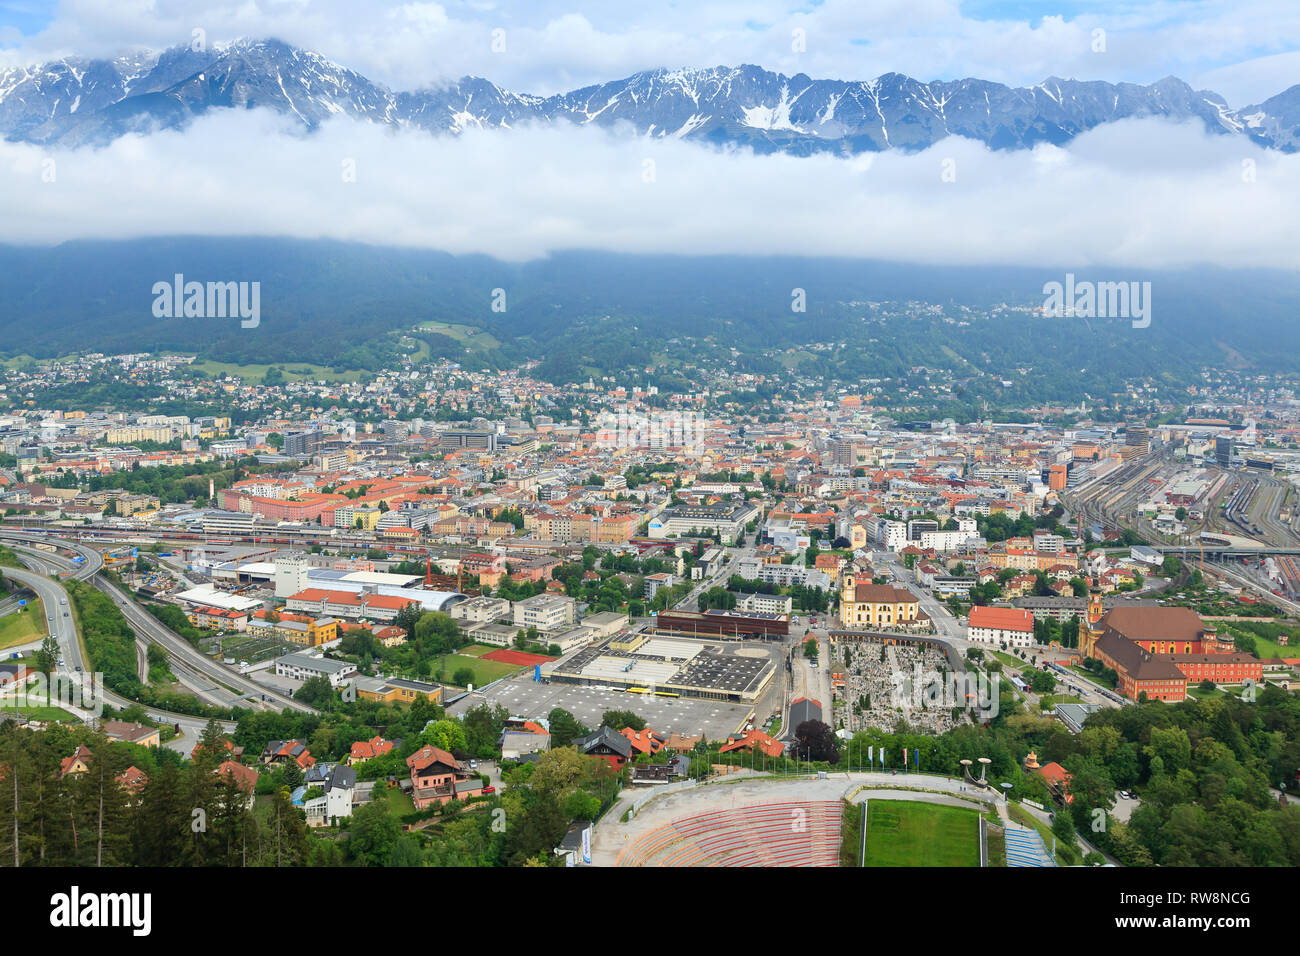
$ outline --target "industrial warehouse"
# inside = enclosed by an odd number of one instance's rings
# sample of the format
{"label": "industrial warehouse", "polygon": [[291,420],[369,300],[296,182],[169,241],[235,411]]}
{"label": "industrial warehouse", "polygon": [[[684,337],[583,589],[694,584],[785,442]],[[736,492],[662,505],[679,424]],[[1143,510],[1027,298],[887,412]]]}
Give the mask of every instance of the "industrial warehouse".
{"label": "industrial warehouse", "polygon": [[682,635],[732,638],[737,639],[783,639],[789,635],[789,615],[754,611],[744,612],[710,609],[702,612],[685,610],[666,610],[658,613],[655,623],[656,630]]}
{"label": "industrial warehouse", "polygon": [[745,703],[753,703],[770,684],[776,672],[776,664],[769,650],[762,648],[716,645],[684,639],[668,639],[640,632],[619,634],[608,641],[582,648],[560,659],[541,666],[540,673],[544,680],[590,686],[602,686],[629,692]]}

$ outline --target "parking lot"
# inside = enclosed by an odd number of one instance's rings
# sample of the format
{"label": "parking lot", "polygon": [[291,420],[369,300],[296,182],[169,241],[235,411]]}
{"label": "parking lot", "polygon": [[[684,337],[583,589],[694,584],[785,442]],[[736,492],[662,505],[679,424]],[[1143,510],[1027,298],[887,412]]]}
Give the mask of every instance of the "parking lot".
{"label": "parking lot", "polygon": [[476,692],[457,701],[447,709],[452,716],[462,716],[466,710],[481,703],[500,704],[508,709],[511,716],[527,718],[544,718],[556,707],[569,711],[581,723],[593,729],[599,725],[601,715],[608,710],[630,710],[644,719],[652,729],[665,735],[675,732],[691,735],[703,733],[710,741],[724,739],[739,728],[751,710],[746,706],[696,698],[667,698],[568,684],[541,684],[524,677],[498,683],[483,694]]}

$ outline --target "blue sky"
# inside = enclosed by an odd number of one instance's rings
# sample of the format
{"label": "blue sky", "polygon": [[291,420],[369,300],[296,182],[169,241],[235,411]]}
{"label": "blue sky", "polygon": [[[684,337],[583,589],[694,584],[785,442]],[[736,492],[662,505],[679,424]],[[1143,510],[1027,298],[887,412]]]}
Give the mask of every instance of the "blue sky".
{"label": "blue sky", "polygon": [[[271,35],[314,50],[396,88],[415,88],[468,74],[486,77],[510,89],[544,94],[623,76],[636,70],[755,63],[781,72],[866,80],[892,70],[927,80],[973,76],[1018,85],[1032,85],[1049,76],[1149,82],[1171,74],[1223,94],[1235,106],[1258,101],[1300,82],[1300,2],[1289,0],[803,0],[648,0],[633,3],[581,0],[316,0],[0,0],[0,65],[28,64],[65,55],[103,56],[188,43],[196,29],[210,42]],[[506,49],[493,52],[492,31],[504,31]],[[1098,30],[1104,33],[1104,51],[1096,50]]]}
{"label": "blue sky", "polygon": [[26,36],[31,36],[48,26],[53,18],[55,4],[38,0],[0,0],[0,30],[8,29]]}

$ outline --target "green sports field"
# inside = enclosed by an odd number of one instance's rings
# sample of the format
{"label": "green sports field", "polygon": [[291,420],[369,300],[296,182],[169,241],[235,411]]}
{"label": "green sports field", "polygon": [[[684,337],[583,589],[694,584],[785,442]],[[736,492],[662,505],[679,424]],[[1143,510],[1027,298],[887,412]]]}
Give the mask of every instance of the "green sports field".
{"label": "green sports field", "polygon": [[476,687],[480,687],[502,677],[520,670],[520,665],[502,663],[459,654],[452,654],[445,657],[445,669],[444,680],[450,682],[455,672],[462,668],[469,668],[474,673],[473,682]]}
{"label": "green sports field", "polygon": [[891,800],[869,799],[866,865],[872,867],[979,867],[978,811],[927,803]]}

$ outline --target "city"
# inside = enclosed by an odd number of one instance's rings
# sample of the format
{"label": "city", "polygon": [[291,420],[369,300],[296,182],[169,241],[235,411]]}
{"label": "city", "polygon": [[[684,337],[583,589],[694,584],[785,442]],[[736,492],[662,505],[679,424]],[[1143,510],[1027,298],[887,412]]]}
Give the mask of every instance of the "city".
{"label": "city", "polygon": [[[456,362],[406,363],[352,390],[321,380],[252,388],[232,369],[208,379],[176,377],[192,359],[103,356],[9,371],[0,424],[6,629],[6,709],[26,728],[88,725],[138,758],[117,774],[134,793],[171,763],[133,747],[156,747],[198,764],[206,748],[226,747],[225,775],[257,798],[287,784],[287,806],[305,814],[298,863],[326,853],[354,849],[352,821],[363,815],[403,826],[390,854],[435,854],[449,831],[491,831],[459,810],[505,801],[561,752],[594,758],[541,843],[500,846],[500,863],[663,864],[680,856],[689,839],[638,849],[642,827],[622,816],[664,787],[663,806],[708,806],[704,796],[669,797],[675,783],[776,776],[803,796],[810,771],[820,794],[876,773],[926,775],[925,788],[969,790],[987,802],[977,847],[986,865],[1225,863],[1222,847],[1151,840],[1164,810],[1142,799],[1160,781],[1150,743],[1139,749],[1123,710],[1153,703],[1236,701],[1286,711],[1300,677],[1288,642],[1300,632],[1294,475],[1300,474],[1300,401],[1289,383],[1208,390],[1177,410],[1165,403],[1104,423],[1077,409],[1070,423],[900,421],[868,394],[818,393],[771,414],[743,414],[700,393],[675,394],[666,408],[656,390],[463,371]],[[89,375],[97,368],[190,400],[219,387],[242,418],[29,407],[32,384]],[[1292,741],[1254,756],[1257,785],[1286,802],[1300,758]],[[98,674],[101,713],[60,706],[39,676]],[[988,681],[992,693],[924,698],[920,685],[947,678]],[[727,844],[711,860],[745,852],[768,864],[802,860]],[[797,852],[842,862],[844,847],[811,841]],[[1281,836],[1260,859],[1234,848],[1244,866],[1288,852]],[[442,776],[425,778],[411,754],[428,753]],[[975,779],[960,761],[990,760]],[[997,729],[997,749],[971,729]],[[843,829],[838,809],[817,826]]]}
{"label": "city", "polygon": [[1230,933],[1281,923],[1279,868],[1300,867],[1300,280],[1293,251],[1300,236],[1300,25],[1279,0],[1185,4],[939,0],[927,3],[515,3],[210,0],[122,7],[107,0],[0,1],[0,722],[0,866],[15,868],[3,902],[58,938],[71,929],[188,940],[198,899],[253,937],[283,932],[285,909],[318,900],[271,871],[333,869],[369,904],[296,920],[294,935],[401,940],[405,913],[428,907],[414,868],[472,869],[495,900],[614,874],[630,889],[662,869],[721,868],[768,896],[792,868],[821,867],[851,893],[850,870],[888,870],[887,914],[920,927],[944,898],[1092,939],[1144,928]]}

